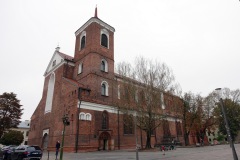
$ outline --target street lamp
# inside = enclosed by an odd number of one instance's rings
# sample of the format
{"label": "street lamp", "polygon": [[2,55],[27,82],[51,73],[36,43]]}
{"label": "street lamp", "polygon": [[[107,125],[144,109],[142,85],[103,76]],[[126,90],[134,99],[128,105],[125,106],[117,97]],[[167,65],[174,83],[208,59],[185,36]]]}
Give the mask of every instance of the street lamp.
{"label": "street lamp", "polygon": [[139,160],[138,149],[138,143],[137,130],[137,113],[136,111],[135,120],[135,131],[136,145],[136,160]]}
{"label": "street lamp", "polygon": [[[219,99],[220,103],[224,118],[226,130],[227,132],[228,140],[232,149],[233,156],[234,160],[238,160],[238,156],[237,156],[233,141],[232,140],[230,129],[227,119],[224,105],[223,101],[220,95]],[[216,88],[215,90],[220,92],[221,90],[221,88]]]}
{"label": "street lamp", "polygon": [[60,154],[60,160],[62,160],[63,152],[64,141],[65,131],[65,126],[66,126],[70,125],[69,118],[67,114],[64,114],[63,118],[62,116],[62,122],[63,120],[64,127],[62,135],[62,142]]}

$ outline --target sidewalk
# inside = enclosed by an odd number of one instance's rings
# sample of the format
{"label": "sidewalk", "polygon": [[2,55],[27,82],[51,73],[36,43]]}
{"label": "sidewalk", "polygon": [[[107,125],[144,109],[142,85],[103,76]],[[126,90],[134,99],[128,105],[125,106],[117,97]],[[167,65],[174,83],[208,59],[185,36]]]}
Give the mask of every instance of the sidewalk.
{"label": "sidewalk", "polygon": [[[233,159],[232,150],[229,145],[216,145],[214,146],[195,147],[187,148],[178,148],[175,150],[165,151],[165,155],[163,155],[163,152],[157,150],[151,151],[139,151],[139,160],[156,160],[160,159],[169,160],[194,160],[198,159],[205,160],[231,160]],[[132,160],[136,159],[136,152],[133,150],[118,150],[114,151],[102,151],[78,153],[68,153],[64,152],[63,155],[63,160],[118,160],[125,160],[132,159]],[[55,152],[49,152],[49,159],[48,156],[48,152],[44,152],[44,154],[42,160],[55,160]],[[240,156],[240,144],[235,144],[235,148],[238,156]],[[60,157],[60,152],[58,158],[59,159]]]}

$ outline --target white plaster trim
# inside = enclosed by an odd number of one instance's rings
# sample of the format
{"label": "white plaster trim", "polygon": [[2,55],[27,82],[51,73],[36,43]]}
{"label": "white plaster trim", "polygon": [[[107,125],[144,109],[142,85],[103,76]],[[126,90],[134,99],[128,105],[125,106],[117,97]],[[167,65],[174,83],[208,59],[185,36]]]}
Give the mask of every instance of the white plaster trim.
{"label": "white plaster trim", "polygon": [[72,66],[75,66],[75,64],[71,62],[70,63],[66,61],[62,60],[64,61],[62,61],[56,65],[53,69],[43,75],[46,77],[56,70],[61,66],[64,64],[68,64]]}
{"label": "white plaster trim", "polygon": [[46,132],[49,136],[49,129],[45,129],[44,131],[43,129],[43,135],[42,133],[43,137],[45,133],[46,135]]}
{"label": "white plaster trim", "polygon": [[[112,106],[99,104],[87,102],[82,101],[81,104],[80,108],[85,109],[97,111],[102,111],[106,110],[107,112],[116,114],[118,113],[118,109],[117,108]],[[182,120],[177,118],[178,119],[176,119],[172,117],[167,117],[163,119],[173,122],[177,121],[182,123]],[[130,111],[129,113],[135,116],[137,114],[134,111]],[[119,113],[119,114],[123,114],[120,110]],[[78,108],[79,106],[79,101],[77,107]]]}
{"label": "white plaster trim", "polygon": [[90,24],[95,22],[107,29],[111,31],[111,32],[115,32],[115,29],[106,23],[99,19],[94,17],[91,18],[82,26],[75,32],[75,36],[76,36],[84,30],[85,30],[86,27],[90,25]]}
{"label": "white plaster trim", "polygon": [[[103,111],[105,110],[110,113],[114,113],[116,114],[118,113],[117,108],[116,108],[112,106],[105,105],[93,103],[87,102],[82,101],[81,104],[80,108],[85,109],[99,111]],[[78,108],[79,106],[79,101],[77,107]]]}

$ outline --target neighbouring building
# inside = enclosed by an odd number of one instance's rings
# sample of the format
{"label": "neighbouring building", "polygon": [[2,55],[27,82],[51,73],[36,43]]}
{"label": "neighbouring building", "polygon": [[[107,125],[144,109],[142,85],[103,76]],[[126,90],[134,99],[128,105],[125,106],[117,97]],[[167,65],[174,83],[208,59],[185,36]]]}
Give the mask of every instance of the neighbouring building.
{"label": "neighbouring building", "polygon": [[17,127],[18,128],[12,128],[11,130],[21,131],[23,133],[24,139],[22,143],[20,144],[23,145],[28,145],[28,138],[30,127],[30,121],[28,120],[24,120],[26,121],[21,121]]}
{"label": "neighbouring building", "polygon": [[[96,9],[95,16],[91,18],[75,32],[76,39],[75,46],[75,52],[73,57],[61,52],[59,47],[57,47],[50,61],[44,74],[45,78],[42,97],[38,105],[31,118],[31,123],[29,137],[29,144],[36,144],[41,146],[45,149],[54,150],[56,141],[62,141],[63,125],[62,117],[67,114],[69,118],[70,125],[66,127],[65,133],[64,150],[70,152],[77,151],[110,150],[129,148],[135,148],[135,137],[137,136],[142,145],[145,146],[145,133],[138,129],[136,133],[124,127],[123,121],[123,114],[114,106],[114,102],[119,99],[118,87],[114,87],[114,83],[121,78],[114,72],[114,35],[115,29],[105,22],[98,18]],[[174,117],[167,117],[164,125],[157,128],[151,139],[152,144],[159,143],[164,140],[166,134],[172,138],[176,138],[183,143],[183,136],[181,119]],[[181,99],[177,97],[163,92],[166,108],[170,108],[174,99]]]}

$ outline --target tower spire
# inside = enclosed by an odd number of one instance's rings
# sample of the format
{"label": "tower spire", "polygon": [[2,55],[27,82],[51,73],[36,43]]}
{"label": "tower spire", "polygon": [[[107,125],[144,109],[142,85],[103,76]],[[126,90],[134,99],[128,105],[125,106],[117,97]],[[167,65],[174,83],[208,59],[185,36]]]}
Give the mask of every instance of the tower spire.
{"label": "tower spire", "polygon": [[97,4],[95,8],[95,13],[94,17],[98,18],[96,17],[98,17],[97,14]]}

